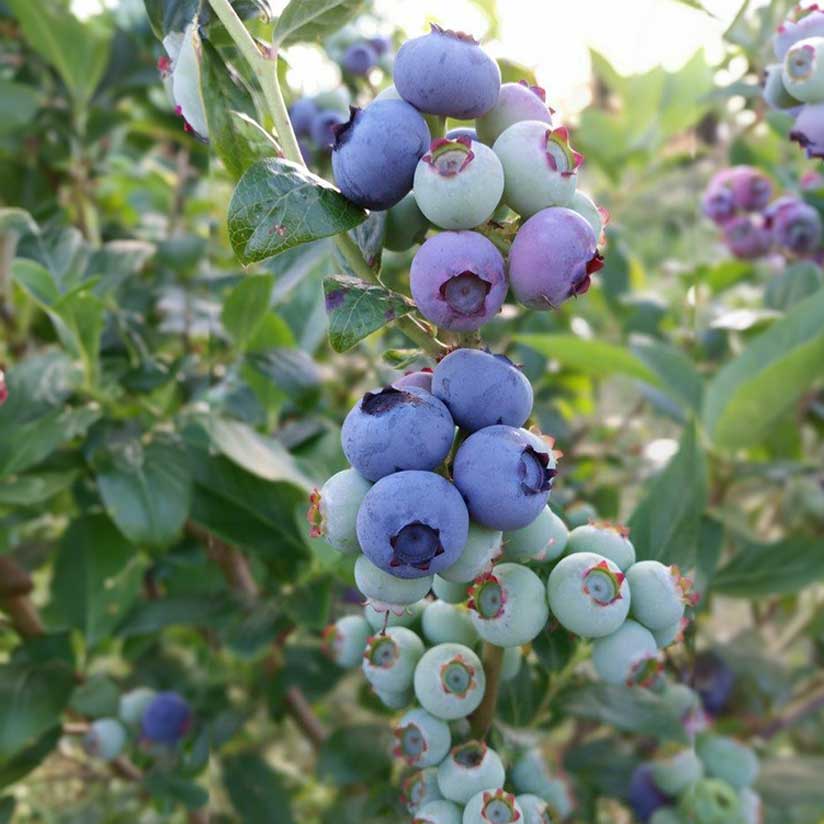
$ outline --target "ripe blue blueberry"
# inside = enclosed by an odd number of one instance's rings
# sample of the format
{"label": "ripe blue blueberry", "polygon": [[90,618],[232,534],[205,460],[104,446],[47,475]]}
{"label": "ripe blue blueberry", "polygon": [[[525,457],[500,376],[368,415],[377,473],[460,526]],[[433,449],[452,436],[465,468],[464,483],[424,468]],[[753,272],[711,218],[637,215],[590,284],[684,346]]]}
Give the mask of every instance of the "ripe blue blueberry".
{"label": "ripe blue blueberry", "polygon": [[468,585],[464,582],[454,582],[446,579],[439,575],[435,575],[432,587],[432,590],[439,599],[452,604],[457,604],[464,603],[467,598]]}
{"label": "ripe blue blueberry", "polygon": [[308,516],[312,528],[311,533],[313,537],[323,536],[327,542],[336,549],[345,553],[356,553],[360,551],[356,530],[356,522],[357,514],[364,497],[373,485],[353,469],[338,472],[326,481],[319,491],[315,490],[311,497],[311,505]]}
{"label": "ripe blue blueberry", "polygon": [[341,440],[344,453],[351,464],[365,478],[373,482],[400,470],[431,470],[441,464],[451,448],[454,436],[454,423],[446,406],[431,394],[416,387],[397,388],[389,386],[375,392],[367,392],[348,413],[341,431]]}
{"label": "ripe blue blueberry", "polygon": [[432,585],[432,576],[408,579],[400,578],[377,567],[363,554],[356,559],[354,570],[355,583],[359,590],[372,604],[376,610],[385,612],[393,607],[413,604],[426,596]]}
{"label": "ripe blue blueberry", "polygon": [[571,148],[567,128],[561,127],[554,130],[542,121],[529,120],[516,123],[505,130],[494,143],[493,150],[502,163],[505,179],[503,201],[522,217],[527,218],[548,207],[569,205],[576,189],[577,170],[583,161],[583,156]]}
{"label": "ripe blue blueberry", "polygon": [[452,642],[472,646],[478,641],[478,634],[468,611],[465,606],[451,604],[442,600],[435,600],[428,604],[422,616],[422,630],[424,637],[428,644],[433,645]]}
{"label": "ripe blue blueberry", "polygon": [[595,522],[577,527],[570,532],[567,547],[567,553],[586,552],[594,553],[602,556],[613,562],[620,570],[624,572],[635,563],[636,555],[634,547],[629,538],[629,530],[621,525],[605,522]]}
{"label": "ripe blue blueberry", "polygon": [[783,79],[783,64],[773,64],[765,68],[762,81],[764,101],[774,110],[787,112],[796,116],[803,104],[788,92]]}
{"label": "ripe blue blueberry", "polygon": [[765,215],[767,228],[772,231],[774,241],[788,251],[797,255],[812,255],[818,250],[822,239],[822,221],[817,210],[797,197],[785,196],[778,199],[767,208]]}
{"label": "ripe blue blueberry", "polygon": [[532,794],[519,794],[515,799],[523,814],[523,820],[522,824],[553,824],[550,810],[548,802],[536,795]]}
{"label": "ripe blue blueberry", "polygon": [[657,756],[651,765],[653,779],[657,787],[668,796],[677,797],[693,783],[704,777],[704,766],[692,748],[684,748]]}
{"label": "ripe blue blueberry", "polygon": [[420,111],[465,120],[482,116],[495,106],[501,83],[501,76],[497,63],[481,49],[479,43],[469,35],[444,29],[433,24],[429,34],[406,41],[397,52],[393,74],[395,86],[402,97]]}
{"label": "ripe blue blueberry", "polygon": [[609,635],[597,638],[593,644],[592,658],[595,669],[600,678],[610,684],[619,684],[649,686],[658,678],[661,666],[658,656],[658,647],[650,631],[635,621],[628,619],[616,630]]}
{"label": "ripe blue blueberry", "polygon": [[500,756],[483,741],[471,740],[453,748],[438,768],[438,785],[443,797],[459,804],[465,804],[477,793],[486,788],[503,786],[505,778],[505,771]]}
{"label": "ripe blue blueberry", "polygon": [[415,668],[424,651],[424,645],[418,635],[408,628],[400,627],[390,627],[384,632],[369,638],[362,659],[362,670],[367,680],[375,689],[395,693],[403,692],[411,685]]}
{"label": "ripe blue blueberry", "polygon": [[413,258],[410,270],[410,287],[414,300],[423,315],[438,326],[454,331],[472,331],[492,319],[500,309],[506,296],[507,284],[504,260],[494,245],[481,234],[468,231],[441,232],[425,241]]}
{"label": "ripe blue blueberry", "polygon": [[158,693],[144,711],[141,721],[141,728],[142,736],[150,742],[162,744],[174,744],[182,738],[188,731],[192,722],[192,715],[190,707],[184,698],[177,693],[172,691]]}
{"label": "ripe blue blueberry", "polygon": [[494,562],[502,553],[502,533],[497,530],[492,530],[478,525],[470,521],[469,531],[467,541],[461,555],[452,565],[441,572],[439,577],[448,582],[459,584],[464,590],[464,596],[460,600],[465,600],[466,584],[473,581],[478,577],[491,569]]}
{"label": "ripe blue blueberry", "polygon": [[716,223],[722,226],[734,216],[736,212],[735,200],[731,188],[721,185],[711,185],[705,190],[702,200],[702,210],[705,215]]}
{"label": "ripe blue blueberry", "polygon": [[523,812],[514,795],[501,788],[488,788],[478,792],[469,799],[463,813],[462,824],[513,824],[518,821],[522,824],[526,824]]}
{"label": "ripe blue blueberry", "polygon": [[289,114],[295,134],[299,137],[306,137],[311,136],[312,124],[317,113],[317,106],[311,98],[303,97],[295,101],[289,110]]}
{"label": "ripe blue blueberry", "polygon": [[413,190],[418,206],[427,219],[440,228],[451,230],[471,229],[487,221],[498,206],[504,187],[504,173],[500,162],[494,152],[482,143],[476,143],[465,137],[454,140],[442,138],[436,139],[418,163],[414,177]]}
{"label": "ripe blue blueberry", "polygon": [[678,813],[685,822],[700,824],[741,824],[741,803],[736,791],[726,782],[706,777],[694,783],[679,798]]}
{"label": "ripe blue blueberry", "polygon": [[782,78],[787,92],[793,97],[805,103],[824,103],[824,37],[817,36],[800,40],[789,49],[784,58]]}
{"label": "ripe blue blueberry", "polygon": [[342,125],[346,122],[346,116],[339,111],[332,109],[322,109],[317,112],[312,120],[311,129],[311,137],[315,145],[322,151],[328,151],[333,145],[335,141],[335,128]]}
{"label": "ripe blue blueberry", "polygon": [[754,751],[749,747],[729,737],[707,732],[699,735],[695,743],[696,752],[703,763],[708,775],[714,778],[722,780],[736,789],[754,785],[759,773],[759,761]]}
{"label": "ripe blue blueberry", "polygon": [[592,638],[607,636],[614,632],[624,623],[630,609],[630,590],[624,575],[614,563],[601,556],[590,553],[576,553],[562,558],[550,573],[547,586],[550,611],[566,629],[583,637]]}
{"label": "ripe blue blueberry", "polygon": [[488,528],[511,531],[528,525],[538,516],[546,505],[553,479],[557,473],[556,460],[549,447],[525,430],[497,424],[472,433],[457,450],[453,466],[454,481],[467,503],[471,517]]}
{"label": "ripe blue blueberry", "polygon": [[433,370],[430,368],[425,368],[417,371],[408,372],[399,378],[393,381],[392,385],[396,388],[401,389],[412,386],[417,387],[431,393],[432,387]]}
{"label": "ripe blue blueberry", "polygon": [[84,748],[89,755],[105,761],[111,761],[121,753],[125,745],[127,737],[126,730],[121,722],[113,718],[101,718],[92,722],[84,739]]}
{"label": "ripe blue blueberry", "polygon": [[404,471],[382,478],[367,494],[358,513],[357,526],[358,537],[365,556],[381,569],[400,578],[421,578],[445,569],[458,559],[467,541],[469,518],[466,507],[457,488],[441,476],[434,473],[418,471]]}
{"label": "ripe blue blueberry", "polygon": [[552,125],[551,109],[546,104],[546,94],[544,89],[538,86],[531,86],[524,80],[506,83],[501,85],[496,103],[491,110],[477,120],[476,127],[480,140],[490,145],[508,128],[517,122],[526,121],[538,121]]}
{"label": "ripe blue blueberry", "polygon": [[438,787],[436,768],[426,768],[412,774],[403,781],[401,799],[410,813],[414,814],[431,802],[444,799]]}
{"label": "ripe blue blueberry", "polygon": [[516,299],[527,307],[540,310],[556,309],[569,298],[583,294],[589,289],[591,275],[603,268],[603,261],[597,250],[597,241],[592,229],[585,219],[570,209],[558,207],[542,210],[525,222],[519,230],[512,244],[509,261],[510,284]]}
{"label": "ripe blue blueberry", "polygon": [[565,553],[569,533],[564,523],[547,505],[533,522],[525,527],[504,534],[504,543],[503,560],[520,563],[534,561],[541,563],[555,560]]}
{"label": "ripe blue blueberry", "polygon": [[462,812],[460,807],[454,803],[449,801],[441,800],[430,802],[420,808],[413,819],[412,824],[462,824]]}
{"label": "ripe blue blueberry", "polygon": [[415,245],[423,242],[430,225],[418,206],[413,192],[409,192],[396,204],[386,212],[386,219],[384,241],[385,248],[397,252],[406,251]]}
{"label": "ripe blue blueberry", "polygon": [[669,627],[683,617],[686,603],[688,599],[691,582],[682,576],[677,566],[666,566],[657,561],[641,561],[631,566],[627,571],[627,579],[632,597],[632,616],[650,630],[660,630]]}
{"label": "ripe blue blueberry", "polygon": [[447,723],[431,715],[423,709],[418,708],[407,711],[395,725],[393,731],[396,743],[393,752],[394,756],[402,759],[410,766],[415,766],[420,768],[438,765],[448,753],[451,746],[451,733]]}
{"label": "ripe blue blueberry", "polygon": [[155,696],[155,691],[149,688],[139,687],[125,693],[120,696],[118,709],[118,716],[123,723],[131,727],[139,727],[144,712]]}
{"label": "ripe blue blueberry", "polygon": [[533,402],[533,392],[529,381],[520,369],[504,355],[492,353],[478,349],[462,348],[453,351],[439,362],[433,374],[432,391],[448,408],[456,424],[469,433],[497,424],[519,428],[531,414]]}
{"label": "ripe blue blueberry", "polygon": [[797,142],[805,151],[808,158],[824,158],[824,103],[820,104],[807,104],[803,106],[797,116],[789,136],[791,140]]}
{"label": "ripe blue blueberry", "polygon": [[721,657],[713,652],[705,652],[696,657],[693,672],[693,685],[700,698],[705,709],[712,714],[718,714],[725,708],[733,689],[735,681],[735,673]]}
{"label": "ripe blue blueberry", "polygon": [[335,181],[343,194],[354,203],[369,209],[385,210],[399,202],[411,190],[416,165],[431,143],[429,128],[418,111],[402,100],[382,100],[374,102],[362,110],[352,108],[349,121],[336,129],[332,155],[332,167]]}
{"label": "ripe blue blueberry", "polygon": [[361,664],[368,640],[373,631],[371,626],[363,616],[357,615],[350,615],[339,618],[335,623],[328,626],[323,632],[324,651],[338,665],[345,668],[354,668]]}
{"label": "ripe blue blueberry", "polygon": [[791,47],[800,40],[811,37],[824,36],[824,11],[813,5],[806,13],[799,8],[802,13],[797,19],[788,18],[779,26],[773,38],[774,51],[777,59],[783,60]]}
{"label": "ripe blue blueberry", "polygon": [[379,57],[389,53],[392,51],[393,45],[391,37],[379,35],[379,36],[370,37],[367,42],[371,45]]}
{"label": "ripe blue blueberry", "polygon": [[729,250],[735,257],[745,260],[751,260],[764,256],[769,250],[772,240],[771,234],[765,225],[763,218],[755,215],[739,215],[729,220],[724,226],[724,240]]}
{"label": "ripe blue blueberry", "polygon": [[539,577],[527,567],[512,563],[503,563],[495,566],[491,573],[476,580],[469,593],[468,605],[472,621],[479,635],[485,641],[501,647],[519,646],[530,642],[544,629],[549,613],[545,597],[545,586]]}
{"label": "ripe blue blueberry", "polygon": [[365,41],[350,44],[346,50],[341,61],[341,66],[347,73],[358,76],[365,76],[378,63],[378,55],[372,44]]}
{"label": "ripe blue blueberry", "polygon": [[633,811],[642,824],[646,824],[657,809],[667,806],[670,802],[670,798],[661,791],[653,779],[651,763],[642,763],[633,772],[628,789],[627,799]]}
{"label": "ripe blue blueberry", "polygon": [[401,607],[400,605],[394,610],[377,610],[372,603],[366,603],[364,607],[364,616],[373,631],[379,631],[385,626],[401,626],[410,627],[420,618],[427,603],[425,598],[410,605]]}
{"label": "ripe blue blueberry", "polygon": [[419,703],[431,714],[444,720],[453,720],[466,717],[475,710],[482,700],[486,684],[485,674],[479,658],[469,647],[454,643],[439,644],[426,651],[418,663],[414,676],[414,690]]}

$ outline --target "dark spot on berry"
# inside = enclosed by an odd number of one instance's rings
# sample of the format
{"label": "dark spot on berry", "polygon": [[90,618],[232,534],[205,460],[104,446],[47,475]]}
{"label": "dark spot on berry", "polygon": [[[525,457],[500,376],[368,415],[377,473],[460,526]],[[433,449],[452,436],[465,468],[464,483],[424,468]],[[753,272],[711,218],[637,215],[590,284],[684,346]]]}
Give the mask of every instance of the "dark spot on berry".
{"label": "dark spot on berry", "polygon": [[379,416],[390,412],[396,408],[405,404],[416,406],[425,403],[424,399],[412,393],[388,385],[378,392],[366,392],[361,402],[361,409],[366,415]]}

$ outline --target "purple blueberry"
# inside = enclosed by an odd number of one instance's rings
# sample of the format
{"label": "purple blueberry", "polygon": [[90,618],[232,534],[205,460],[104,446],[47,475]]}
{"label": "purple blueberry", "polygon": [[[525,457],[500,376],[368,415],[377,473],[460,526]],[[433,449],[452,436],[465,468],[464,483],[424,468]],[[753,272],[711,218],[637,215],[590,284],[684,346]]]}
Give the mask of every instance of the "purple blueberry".
{"label": "purple blueberry", "polygon": [[824,103],[817,104],[805,104],[800,110],[790,134],[790,139],[798,143],[806,152],[808,158],[824,158]]}
{"label": "purple blueberry", "polygon": [[824,11],[816,5],[811,7],[808,13],[797,20],[788,19],[779,26],[773,40],[775,54],[778,59],[783,61],[790,48],[799,41],[806,38],[824,36]]}
{"label": "purple blueberry", "polygon": [[430,145],[429,129],[420,113],[403,100],[382,100],[374,102],[362,110],[352,107],[349,121],[336,129],[336,138],[333,146],[332,165],[335,181],[342,192],[348,199],[365,208],[381,210],[387,209],[399,202],[411,189],[417,163]]}
{"label": "purple blueberry", "polygon": [[185,699],[176,692],[161,692],[156,695],[145,709],[141,721],[141,731],[144,738],[151,742],[163,744],[174,744],[184,736],[191,726],[192,716],[191,710]]}
{"label": "purple blueberry", "polygon": [[324,151],[328,151],[333,145],[335,141],[335,128],[345,122],[346,118],[338,111],[331,109],[319,110],[313,119],[311,127],[311,137],[317,147]]}
{"label": "purple blueberry", "polygon": [[597,240],[590,224],[573,210],[563,207],[551,207],[540,211],[523,224],[512,243],[509,261],[510,284],[517,301],[530,308],[547,310],[557,308],[568,298],[585,293],[589,288],[591,275],[602,268],[603,262],[597,250]]}
{"label": "purple blueberry", "polygon": [[462,348],[449,353],[435,368],[432,383],[432,391],[449,409],[455,422],[464,430],[472,432],[498,424],[519,428],[531,414],[533,401],[533,392],[530,383],[521,370],[504,355],[495,355],[479,349]]}
{"label": "purple blueberry", "polygon": [[730,169],[729,182],[733,194],[736,207],[744,212],[758,212],[764,209],[772,196],[773,189],[772,184],[767,176],[755,168],[748,166],[737,166]]}
{"label": "purple blueberry", "polygon": [[740,215],[728,221],[724,227],[724,242],[735,257],[748,260],[761,257],[767,253],[771,244],[771,235],[762,218],[754,215]]}
{"label": "purple blueberry", "polygon": [[526,81],[505,83],[501,86],[495,106],[475,123],[482,142],[492,145],[500,134],[515,123],[527,120],[544,122],[551,125],[552,121],[550,108],[546,104],[546,94],[542,87],[529,85]]}
{"label": "purple blueberry", "polygon": [[410,386],[403,389],[387,387],[375,392],[367,392],[348,414],[342,427],[341,438],[344,453],[352,466],[364,477],[372,481],[402,470],[432,470],[442,463],[451,448],[454,435],[454,423],[448,410],[442,402],[425,390]]}
{"label": "purple blueberry", "polygon": [[364,76],[378,63],[378,54],[370,42],[356,42],[348,47],[343,56],[341,63],[343,69],[350,74],[360,76]]}
{"label": "purple blueberry", "polygon": [[309,165],[313,160],[313,150],[311,144],[304,137],[297,137],[298,146],[302,157],[305,164]]}
{"label": "purple blueberry", "polygon": [[469,331],[477,329],[492,318],[500,309],[507,294],[507,284],[504,260],[494,244],[482,235],[473,231],[445,232],[432,236],[417,251],[410,267],[410,286],[412,295],[421,313],[438,326],[455,331]]}
{"label": "purple blueberry", "polygon": [[497,63],[481,49],[479,43],[470,35],[445,29],[433,24],[430,33],[405,42],[397,52],[394,68],[394,83],[402,98],[423,112],[465,120],[480,117],[488,112],[496,103],[501,83],[501,75]]}
{"label": "purple blueberry", "polygon": [[489,528],[508,531],[525,527],[538,517],[547,503],[553,479],[556,473],[554,456],[546,443],[536,436],[524,430],[502,425],[494,425],[475,432],[458,448],[453,465],[453,476],[455,484],[463,496],[473,520]]}
{"label": "purple blueberry", "polygon": [[467,541],[469,524],[467,508],[457,488],[440,475],[423,471],[403,471],[383,478],[372,487],[365,497],[358,513],[357,524],[358,540],[367,558],[383,571],[400,578],[420,578],[446,569],[458,559]]}
{"label": "purple blueberry", "polygon": [[311,135],[313,122],[318,112],[317,106],[311,98],[303,97],[294,102],[289,111],[290,117],[295,134],[299,137],[307,137]]}
{"label": "purple blueberry", "polygon": [[693,687],[700,697],[704,708],[707,712],[716,715],[724,709],[732,693],[736,676],[733,671],[719,655],[711,651],[699,654],[695,662],[693,673]]}
{"label": "purple blueberry", "polygon": [[399,389],[403,389],[410,386],[419,388],[431,393],[432,392],[433,370],[428,367],[418,371],[408,372],[393,382],[393,386]]}
{"label": "purple blueberry", "polygon": [[796,255],[808,255],[814,253],[819,247],[822,237],[822,222],[817,210],[799,198],[792,196],[784,196],[773,202],[765,212],[765,225],[771,231],[775,242]]}
{"label": "purple blueberry", "polygon": [[643,763],[636,768],[632,775],[628,790],[627,799],[638,819],[644,824],[648,822],[657,809],[671,804],[671,798],[659,790],[652,777],[652,769],[650,764]]}
{"label": "purple blueberry", "polygon": [[374,49],[379,58],[380,57],[391,52],[392,48],[392,41],[390,37],[386,36],[376,36],[368,39],[367,43]]}
{"label": "purple blueberry", "polygon": [[450,130],[445,134],[445,138],[449,140],[456,140],[461,137],[466,137],[470,139],[470,141],[479,142],[479,139],[476,130],[468,127],[458,127]]}
{"label": "purple blueberry", "polygon": [[705,192],[702,199],[702,212],[717,224],[722,225],[732,218],[735,214],[736,209],[734,197],[732,191],[729,187],[721,185],[711,185]]}

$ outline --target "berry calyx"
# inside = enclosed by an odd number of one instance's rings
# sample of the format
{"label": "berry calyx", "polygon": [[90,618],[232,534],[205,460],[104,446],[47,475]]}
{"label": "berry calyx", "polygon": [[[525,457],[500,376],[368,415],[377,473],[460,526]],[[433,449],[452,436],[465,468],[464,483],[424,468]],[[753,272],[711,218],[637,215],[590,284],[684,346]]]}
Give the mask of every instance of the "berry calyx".
{"label": "berry calyx", "polygon": [[564,177],[574,176],[584,160],[584,156],[570,146],[569,130],[562,126],[555,129],[546,130],[545,143],[546,161],[550,168]]}
{"label": "berry calyx", "polygon": [[440,681],[444,692],[463,698],[476,686],[475,675],[475,668],[459,655],[443,664],[440,669]]}
{"label": "berry calyx", "polygon": [[480,618],[487,619],[493,619],[503,614],[506,601],[506,595],[500,584],[499,580],[492,573],[476,580],[469,590],[468,608],[476,611]]}
{"label": "berry calyx", "polygon": [[583,577],[583,590],[596,605],[607,606],[622,598],[621,587],[625,579],[625,575],[610,568],[609,563],[605,560],[599,562],[588,570]]}
{"label": "berry calyx", "polygon": [[452,177],[465,169],[475,156],[472,150],[472,140],[464,135],[455,139],[439,138],[432,142],[429,151],[421,158],[422,162],[427,163],[442,177]]}
{"label": "berry calyx", "polygon": [[371,666],[389,670],[398,659],[400,652],[397,644],[391,637],[384,635],[378,636],[372,636],[367,639],[367,646],[363,654],[364,659],[368,661]]}

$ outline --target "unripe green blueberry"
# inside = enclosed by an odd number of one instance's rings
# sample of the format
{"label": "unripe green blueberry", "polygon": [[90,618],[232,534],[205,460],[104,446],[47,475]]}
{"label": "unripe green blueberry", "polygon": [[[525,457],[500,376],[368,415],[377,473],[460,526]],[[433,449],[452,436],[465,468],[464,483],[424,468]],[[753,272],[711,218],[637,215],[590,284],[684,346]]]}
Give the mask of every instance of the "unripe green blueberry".
{"label": "unripe green blueberry", "polygon": [[488,788],[477,793],[469,799],[463,812],[462,824],[514,824],[514,822],[524,823],[523,812],[514,795],[501,788],[496,789]]}
{"label": "unripe green blueberry", "polygon": [[582,552],[594,553],[606,558],[614,563],[623,573],[635,563],[636,555],[634,546],[629,539],[629,530],[622,526],[604,521],[591,523],[574,528],[569,534],[567,545],[567,554]]}
{"label": "unripe green blueberry", "polygon": [[427,604],[426,599],[422,599],[407,606],[399,606],[391,610],[377,609],[370,601],[364,605],[364,616],[374,632],[378,632],[386,626],[399,626],[410,627],[418,620]]}
{"label": "unripe green blueberry", "polygon": [[357,513],[364,498],[372,484],[353,469],[348,469],[337,473],[327,480],[318,493],[315,489],[310,499],[312,504],[308,516],[312,528],[311,533],[313,537],[324,537],[329,544],[341,552],[353,554],[361,551],[356,532]]}
{"label": "unripe green blueberry", "polygon": [[444,800],[431,801],[419,809],[413,820],[412,824],[461,824],[462,820],[462,812],[460,807],[452,802]]}
{"label": "unripe green blueberry", "polygon": [[510,771],[510,778],[517,794],[533,794],[548,802],[551,814],[560,821],[570,815],[575,804],[567,782],[562,776],[552,777],[542,754],[536,747],[524,751],[516,759]]}
{"label": "unripe green blueberry", "polygon": [[373,691],[383,705],[389,709],[398,710],[406,708],[413,702],[414,696],[411,687],[398,691],[386,690],[378,689],[373,687]]}
{"label": "unripe green blueberry", "polygon": [[505,770],[499,755],[483,741],[472,740],[454,747],[438,768],[438,784],[441,794],[447,799],[464,805],[477,793],[485,788],[502,786],[505,780]]}
{"label": "unripe green blueberry", "polygon": [[505,682],[511,680],[517,676],[520,670],[523,659],[523,654],[521,646],[512,646],[504,649],[500,678]]}
{"label": "unripe green blueberry", "polygon": [[675,797],[679,795],[693,783],[704,777],[704,766],[693,749],[687,748],[670,755],[657,758],[651,764],[652,776],[656,785],[661,791],[670,796]]}
{"label": "unripe green blueberry", "polygon": [[686,824],[742,824],[741,804],[735,790],[726,782],[711,778],[705,778],[694,783],[681,795],[678,805],[678,812]]}
{"label": "unripe green blueberry", "polygon": [[449,725],[441,719],[436,718],[424,710],[417,708],[407,712],[398,720],[393,730],[396,742],[393,752],[395,757],[403,759],[410,766],[422,767],[435,766],[441,762],[450,750],[451,736]]}
{"label": "unripe green blueberry", "polygon": [[451,720],[466,717],[476,709],[482,700],[486,685],[485,675],[480,659],[469,647],[454,643],[446,643],[433,647],[425,652],[416,666],[414,674],[414,687],[416,696],[420,704],[433,715],[444,720]]}
{"label": "unripe green blueberry", "polygon": [[614,563],[599,555],[581,552],[566,556],[555,566],[549,577],[547,587],[550,610],[560,623],[570,631],[587,638],[603,637],[616,631],[626,619],[630,606],[630,590],[624,575]]}
{"label": "unripe green blueberry", "polygon": [[154,690],[144,687],[140,687],[132,690],[121,695],[119,699],[118,714],[121,721],[128,726],[139,726],[144,712],[156,694]]}
{"label": "unripe green blueberry", "polygon": [[685,824],[684,821],[678,813],[676,809],[672,807],[661,807],[653,813],[652,817],[649,820],[649,824]]}
{"label": "unripe green blueberry", "polygon": [[620,684],[649,686],[657,677],[660,671],[660,663],[658,659],[658,648],[651,631],[629,618],[614,632],[607,636],[596,638],[592,648],[592,658],[595,669],[600,678],[610,684]]}
{"label": "unripe green blueberry", "polygon": [[598,519],[598,514],[594,507],[585,502],[579,502],[567,507],[564,514],[567,522],[572,529],[583,525]]}
{"label": "unripe green blueberry", "polygon": [[682,718],[700,707],[701,703],[700,697],[695,691],[685,684],[667,682],[659,694],[674,711]]}
{"label": "unripe green blueberry", "polygon": [[824,102],[824,37],[811,37],[796,42],[785,55],[782,76],[786,90],[793,97],[805,103],[819,103]]}
{"label": "unripe green blueberry", "polygon": [[390,208],[386,213],[384,244],[385,248],[397,252],[406,251],[415,245],[423,242],[430,224],[419,208],[413,192],[409,192],[401,201]]}
{"label": "unripe green blueberry", "polygon": [[532,523],[520,529],[504,534],[503,557],[506,561],[521,562],[531,561],[543,562],[555,560],[563,555],[569,535],[567,528],[563,521],[547,506]]}
{"label": "unripe green blueberry", "polygon": [[469,612],[465,606],[451,604],[442,600],[436,600],[429,603],[423,613],[422,620],[422,629],[423,635],[428,644],[433,645],[452,642],[463,644],[470,647],[478,641],[478,633],[474,626]]}
{"label": "unripe green blueberry", "polygon": [[765,102],[772,108],[779,111],[790,111],[803,105],[801,101],[794,97],[788,92],[783,80],[783,64],[773,64],[765,68],[762,83]]}
{"label": "unripe green blueberry", "polygon": [[92,722],[84,739],[84,748],[89,755],[105,761],[110,761],[120,755],[126,743],[127,735],[125,728],[121,722],[113,718],[101,718]]}
{"label": "unripe green blueberry", "polygon": [[763,824],[764,819],[763,804],[760,795],[749,787],[745,787],[739,791],[739,797],[742,813],[744,824]]}
{"label": "unripe green blueberry", "polygon": [[469,584],[461,582],[454,582],[446,579],[440,575],[435,575],[432,587],[434,594],[440,599],[448,603],[455,604],[464,603],[467,599]]}
{"label": "unripe green blueberry", "polygon": [[545,598],[545,588],[543,582],[531,569],[518,564],[504,563],[496,566],[490,574],[476,580],[470,591],[468,605],[472,621],[478,633],[483,640],[502,647],[519,646],[530,642],[539,634],[546,624],[549,613]]}
{"label": "unripe green blueberry", "polygon": [[662,629],[652,631],[659,649],[663,649],[681,640],[682,640],[684,631],[690,622],[683,616],[680,620]]}
{"label": "unripe green blueberry", "polygon": [[444,799],[438,787],[436,768],[426,768],[411,775],[402,782],[402,789],[401,800],[406,806],[408,811],[413,814],[432,801]]}
{"label": "unripe green blueberry", "polygon": [[[467,584],[491,569],[492,565],[501,555],[502,551],[503,533],[497,530],[489,529],[470,521],[468,539],[463,551],[457,561],[440,573],[439,577],[449,582]],[[461,600],[465,600],[466,589],[465,585]]]}
{"label": "unripe green blueberry", "polygon": [[415,603],[425,597],[431,588],[433,580],[432,576],[426,576],[418,578],[404,579],[396,577],[378,568],[364,555],[359,555],[355,563],[354,574],[356,584],[361,593],[372,602],[376,609],[382,609],[391,606],[407,605]]}
{"label": "unripe green blueberry", "polygon": [[325,629],[323,634],[324,650],[329,657],[339,666],[346,668],[354,668],[361,664],[368,640],[373,631],[366,619],[359,615],[349,615],[340,618]]}
{"label": "unripe green blueberry", "polygon": [[647,560],[632,565],[626,573],[632,600],[631,608],[633,617],[650,630],[662,630],[670,627],[684,616],[685,602],[690,585],[689,580],[682,577],[677,566],[666,566],[657,561]]}
{"label": "unripe green blueberry", "polygon": [[393,692],[400,692],[408,688],[412,681],[415,668],[424,651],[424,645],[420,638],[410,629],[402,627],[391,627],[383,633],[369,638],[363,657],[362,667],[365,677],[375,689]]}
{"label": "unripe green blueberry", "polygon": [[759,760],[752,749],[729,737],[707,732],[699,735],[696,741],[696,752],[702,761],[709,776],[724,781],[736,789],[741,789],[754,784],[759,772]]}
{"label": "unripe green blueberry", "polygon": [[550,814],[549,805],[543,798],[533,794],[518,794],[516,798],[517,803],[521,809],[524,817],[523,824],[553,824]]}
{"label": "unripe green blueberry", "polygon": [[603,244],[606,240],[604,230],[609,220],[609,212],[604,208],[599,206],[586,194],[577,189],[570,202],[569,207],[580,215],[589,223],[592,228],[599,245]]}

